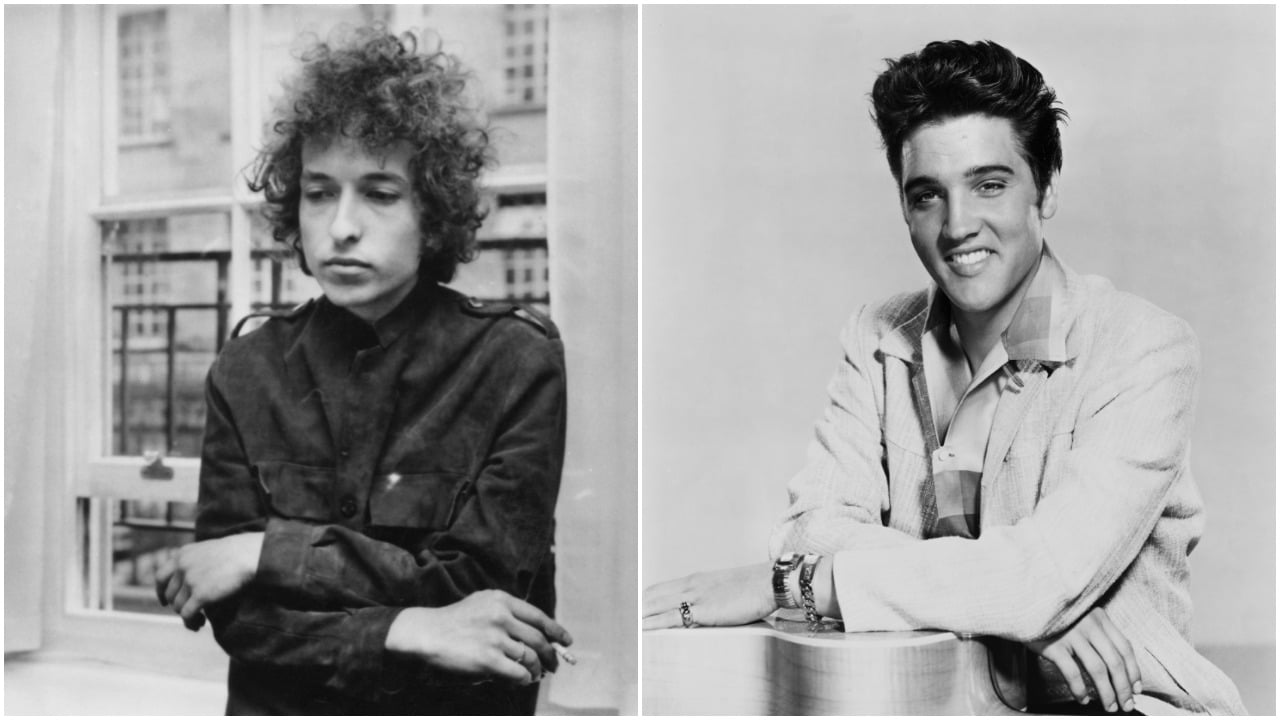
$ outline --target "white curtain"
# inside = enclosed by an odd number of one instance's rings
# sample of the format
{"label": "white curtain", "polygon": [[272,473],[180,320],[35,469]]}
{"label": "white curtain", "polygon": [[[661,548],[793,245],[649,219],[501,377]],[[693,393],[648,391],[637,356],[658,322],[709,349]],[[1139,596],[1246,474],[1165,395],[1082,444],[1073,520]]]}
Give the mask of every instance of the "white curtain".
{"label": "white curtain", "polygon": [[9,6],[5,8],[4,70],[5,74],[4,345],[4,440],[5,534],[4,567],[5,653],[34,649],[40,645],[43,579],[42,560],[46,486],[67,469],[58,430],[64,424],[62,371],[66,369],[61,318],[65,315],[67,287],[61,278],[68,226],[59,208],[63,175],[62,114],[60,110],[65,69],[61,45],[65,8],[53,6]]}
{"label": "white curtain", "polygon": [[548,697],[556,706],[625,714],[636,713],[637,643],[637,379],[637,207],[637,12],[634,6],[553,6],[551,10],[548,116],[548,234],[552,306],[565,341],[569,400],[567,456],[557,515],[558,619],[574,634],[578,666],[564,668],[551,681]]}

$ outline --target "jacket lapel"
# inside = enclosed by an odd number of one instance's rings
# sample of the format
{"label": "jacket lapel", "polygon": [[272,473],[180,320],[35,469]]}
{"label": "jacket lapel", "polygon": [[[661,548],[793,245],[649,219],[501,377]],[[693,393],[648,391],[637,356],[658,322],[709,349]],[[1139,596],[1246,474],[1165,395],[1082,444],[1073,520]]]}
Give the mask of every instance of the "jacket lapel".
{"label": "jacket lapel", "polygon": [[1018,387],[1016,382],[1011,382],[1001,394],[996,409],[983,463],[981,509],[982,517],[986,517],[988,501],[991,496],[988,490],[996,479],[1015,436],[1022,424],[1027,412],[1046,384],[1048,373],[1042,364],[1032,361],[1017,361],[1016,375],[1023,383],[1022,387]]}
{"label": "jacket lapel", "polygon": [[936,429],[934,425],[932,408],[928,395],[923,364],[918,362],[908,366],[908,370],[911,374],[912,391],[914,406],[924,432],[925,444],[925,453],[928,460],[928,476],[920,489],[919,500],[922,517],[921,527],[930,530],[935,526],[938,514],[933,475],[932,458],[939,445]]}
{"label": "jacket lapel", "polygon": [[921,528],[932,529],[937,517],[936,496],[932,478],[932,455],[939,445],[923,367],[923,353],[921,341],[928,312],[936,288],[917,296],[920,303],[917,311],[899,326],[880,337],[880,350],[887,356],[896,358],[903,363],[910,378],[912,400],[925,443],[924,454],[929,460],[929,473],[919,489],[918,500],[922,518]]}

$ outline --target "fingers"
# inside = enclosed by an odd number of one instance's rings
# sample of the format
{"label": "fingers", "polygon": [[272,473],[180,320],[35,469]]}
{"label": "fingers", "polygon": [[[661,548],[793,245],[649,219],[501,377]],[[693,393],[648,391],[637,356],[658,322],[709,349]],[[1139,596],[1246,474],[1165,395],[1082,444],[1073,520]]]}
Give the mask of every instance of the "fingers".
{"label": "fingers", "polygon": [[1121,710],[1130,711],[1134,708],[1133,688],[1138,676],[1130,674],[1130,667],[1137,667],[1132,648],[1125,637],[1111,623],[1104,610],[1099,608],[1091,611],[1083,634],[1104,667],[1107,676],[1099,677],[1096,670],[1092,670],[1095,685],[1099,692],[1099,698],[1109,712]]}
{"label": "fingers", "polygon": [[573,639],[566,629],[533,605],[504,593],[507,605],[516,619],[536,629],[550,639],[561,643],[567,646],[573,644]]}
{"label": "fingers", "polygon": [[553,673],[559,668],[559,660],[549,641],[540,629],[525,623],[512,615],[506,629],[512,638],[521,643],[522,651],[532,655],[540,662],[539,675],[542,667]]}
{"label": "fingers", "polygon": [[1132,693],[1136,695],[1142,692],[1141,672],[1136,657],[1136,653],[1131,643],[1110,620],[1105,611],[1100,608],[1095,610],[1096,618],[1101,629],[1109,638],[1122,657],[1132,689]]}
{"label": "fingers", "polygon": [[526,671],[526,676],[520,681],[525,682],[537,681],[541,679],[543,670],[538,654],[522,643],[514,640],[507,640],[504,651],[505,656],[518,664]]}
{"label": "fingers", "polygon": [[178,588],[173,594],[170,602],[175,612],[181,614],[182,609],[191,597],[191,590],[190,586],[184,583],[179,583]]}
{"label": "fingers", "polygon": [[[1108,658],[1102,654],[1106,650],[1102,651],[1090,643],[1086,642],[1072,647],[1076,660],[1086,673],[1096,693],[1100,704],[1109,712],[1114,712],[1120,707],[1114,686],[1121,683],[1114,683],[1110,674]],[[1118,653],[1112,656],[1118,661]]]}
{"label": "fingers", "polygon": [[172,559],[166,559],[157,571],[155,582],[155,590],[158,602],[163,606],[167,606],[168,602],[166,596],[167,587],[175,569],[175,565]]}
{"label": "fingers", "polygon": [[167,584],[162,604],[168,606],[174,604],[177,597],[182,589],[186,588],[185,577],[181,571],[176,571],[171,576]]}
{"label": "fingers", "polygon": [[[1127,711],[1133,708],[1132,686],[1123,657],[1106,635],[1100,629],[1097,636],[1092,638],[1093,648],[1102,662],[1102,675],[1094,674],[1094,685],[1099,688],[1099,696],[1107,710],[1113,712],[1122,708]],[[1107,687],[1105,692],[1100,688],[1099,683]]]}
{"label": "fingers", "polygon": [[520,684],[529,684],[533,679],[529,671],[525,666],[508,656],[497,651],[489,664],[489,673],[499,678]]}
{"label": "fingers", "polygon": [[659,614],[667,611],[673,607],[677,607],[682,600],[688,600],[692,592],[691,587],[690,577],[687,577],[661,583],[645,589],[642,610],[645,617]]}
{"label": "fingers", "polygon": [[184,625],[188,630],[195,632],[200,630],[205,623],[206,619],[202,611],[196,610],[189,612],[185,610],[180,613],[183,619]]}
{"label": "fingers", "polygon": [[1067,683],[1072,694],[1080,704],[1087,704],[1089,697],[1089,690],[1087,685],[1074,656],[1063,643],[1053,643],[1045,648],[1041,654],[1055,665]]}
{"label": "fingers", "polygon": [[193,595],[189,590],[189,586],[185,586],[175,600],[174,609],[182,617],[184,624],[189,630],[196,631],[202,627],[205,619],[202,611],[204,603]]}
{"label": "fingers", "polygon": [[647,630],[680,627],[683,627],[683,618],[678,607],[676,609],[649,615],[643,618],[643,629]]}

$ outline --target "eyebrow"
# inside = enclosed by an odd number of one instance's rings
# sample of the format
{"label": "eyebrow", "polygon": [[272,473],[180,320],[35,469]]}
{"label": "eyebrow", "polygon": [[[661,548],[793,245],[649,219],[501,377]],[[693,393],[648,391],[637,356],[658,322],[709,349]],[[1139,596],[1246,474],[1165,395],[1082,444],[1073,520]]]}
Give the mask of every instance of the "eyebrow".
{"label": "eyebrow", "polygon": [[[1001,164],[990,164],[968,168],[963,175],[967,179],[995,173],[1001,173],[1011,175],[1015,174],[1014,170],[1009,166]],[[921,186],[939,185],[940,183],[934,178],[930,176],[918,176],[905,183],[902,191],[904,195]]]}
{"label": "eyebrow", "polygon": [[[386,181],[397,182],[403,184],[408,184],[408,180],[399,174],[395,173],[379,171],[365,174],[359,177],[357,181],[366,182],[377,182]],[[303,181],[325,181],[334,180],[328,174],[311,170],[304,170],[300,176]]]}

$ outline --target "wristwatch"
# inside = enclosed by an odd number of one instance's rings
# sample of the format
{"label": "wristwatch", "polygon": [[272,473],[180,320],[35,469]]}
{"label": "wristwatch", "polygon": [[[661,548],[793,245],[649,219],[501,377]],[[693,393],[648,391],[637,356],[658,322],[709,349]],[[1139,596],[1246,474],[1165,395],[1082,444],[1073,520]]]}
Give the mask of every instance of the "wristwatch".
{"label": "wristwatch", "polygon": [[789,574],[796,568],[801,558],[796,552],[787,552],[778,558],[773,565],[772,584],[775,602],[778,608],[796,608],[800,605],[793,598],[788,585]]}

